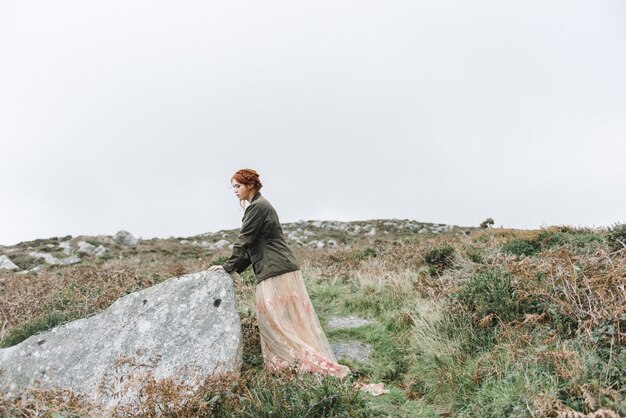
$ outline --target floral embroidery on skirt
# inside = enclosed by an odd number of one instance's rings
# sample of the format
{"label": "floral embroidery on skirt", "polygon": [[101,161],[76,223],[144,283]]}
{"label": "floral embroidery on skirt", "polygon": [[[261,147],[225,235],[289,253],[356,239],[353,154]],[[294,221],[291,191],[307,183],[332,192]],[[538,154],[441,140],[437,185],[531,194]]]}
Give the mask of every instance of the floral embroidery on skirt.
{"label": "floral embroidery on skirt", "polygon": [[266,279],[257,284],[256,295],[257,317],[265,366],[269,371],[275,371],[293,366],[302,371],[325,374],[342,378],[348,375],[351,371],[348,367],[338,364],[330,345],[322,329],[315,311],[312,305],[301,274],[299,270]]}

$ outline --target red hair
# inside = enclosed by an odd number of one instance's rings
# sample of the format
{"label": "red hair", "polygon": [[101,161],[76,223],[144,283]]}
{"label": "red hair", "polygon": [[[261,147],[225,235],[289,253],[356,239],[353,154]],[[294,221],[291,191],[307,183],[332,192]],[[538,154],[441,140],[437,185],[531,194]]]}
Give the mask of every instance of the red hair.
{"label": "red hair", "polygon": [[259,178],[259,174],[255,170],[249,169],[240,169],[232,176],[231,180],[235,180],[239,183],[247,186],[251,186],[255,191],[259,191],[263,186]]}

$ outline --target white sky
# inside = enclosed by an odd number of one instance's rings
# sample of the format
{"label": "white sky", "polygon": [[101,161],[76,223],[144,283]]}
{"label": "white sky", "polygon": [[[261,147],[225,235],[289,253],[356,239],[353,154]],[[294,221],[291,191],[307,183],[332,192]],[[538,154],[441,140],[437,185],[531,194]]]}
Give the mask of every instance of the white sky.
{"label": "white sky", "polygon": [[262,193],[275,205],[284,223],[304,219],[359,220],[397,217],[475,227],[488,216],[504,227],[537,228],[543,225],[604,226],[626,221],[626,3],[622,0],[578,0],[286,1],[41,1],[0,0],[0,245],[53,236],[114,233],[123,228],[141,238],[181,236],[238,227],[243,213],[228,186],[231,173],[244,166],[257,169],[265,186]]}

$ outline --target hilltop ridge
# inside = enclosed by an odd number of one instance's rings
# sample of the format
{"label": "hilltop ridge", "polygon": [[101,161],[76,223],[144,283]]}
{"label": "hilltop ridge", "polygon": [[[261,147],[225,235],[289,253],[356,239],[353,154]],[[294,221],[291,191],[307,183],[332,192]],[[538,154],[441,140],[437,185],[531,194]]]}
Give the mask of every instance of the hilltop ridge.
{"label": "hilltop ridge", "polygon": [[[187,237],[180,237],[137,239],[126,231],[121,231],[115,236],[100,235],[94,236],[81,235],[75,237],[69,236],[48,238],[22,242],[12,246],[0,246],[0,256],[7,260],[0,272],[11,270],[20,274],[35,273],[51,266],[59,266],[79,264],[86,260],[95,260],[106,261],[122,253],[130,253],[138,244],[141,248],[135,250],[139,252],[159,243],[177,244],[200,248],[206,251],[215,251],[231,246],[236,239],[238,228],[204,233]],[[299,247],[322,248],[347,247],[377,238],[393,240],[409,238],[417,234],[427,236],[449,233],[467,234],[475,228],[463,227],[438,223],[429,223],[406,219],[377,219],[373,220],[344,222],[340,221],[305,220],[282,224],[284,235],[291,245]],[[115,237],[121,233],[129,234],[130,245]]]}

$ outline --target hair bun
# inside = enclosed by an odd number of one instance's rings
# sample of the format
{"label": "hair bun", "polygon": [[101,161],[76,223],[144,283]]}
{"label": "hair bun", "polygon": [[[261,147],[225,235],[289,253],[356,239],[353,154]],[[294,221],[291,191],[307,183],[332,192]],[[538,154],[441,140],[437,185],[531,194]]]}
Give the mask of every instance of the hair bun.
{"label": "hair bun", "polygon": [[259,190],[263,187],[262,183],[260,181],[259,174],[255,170],[251,169],[241,169],[236,172],[231,179],[234,179],[240,183],[246,185],[251,185],[254,189]]}

